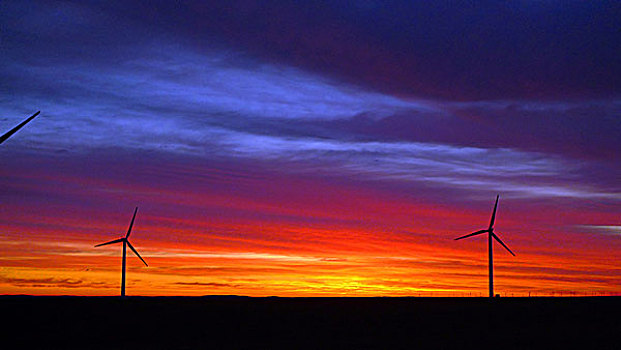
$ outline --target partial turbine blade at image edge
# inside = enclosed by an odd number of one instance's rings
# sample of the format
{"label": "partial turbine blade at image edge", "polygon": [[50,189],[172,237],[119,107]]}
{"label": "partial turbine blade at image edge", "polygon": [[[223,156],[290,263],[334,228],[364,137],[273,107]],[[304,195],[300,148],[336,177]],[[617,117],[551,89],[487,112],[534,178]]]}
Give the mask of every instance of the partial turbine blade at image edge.
{"label": "partial turbine blade at image edge", "polygon": [[126,235],[125,238],[128,238],[130,235],[135,219],[137,213],[138,207],[136,207],[129,227]]}
{"label": "partial turbine blade at image edge", "polygon": [[131,244],[128,240],[127,243],[127,244],[131,250],[135,253],[136,256],[140,258],[145,265],[146,266],[148,267],[148,265],[145,260],[141,257],[137,251]]}
{"label": "partial turbine blade at image edge", "polygon": [[492,236],[510,253],[514,256],[516,255],[502,242],[502,241],[496,234],[492,233]]}
{"label": "partial turbine blade at image edge", "polygon": [[33,119],[38,115],[39,115],[40,111],[35,112],[33,115],[22,122],[18,125],[1,136],[0,137],[0,144],[1,144],[11,136],[18,131],[25,125]]}
{"label": "partial turbine blade at image edge", "polygon": [[465,238],[480,234],[488,232],[490,230],[480,230],[473,233],[463,236],[460,237],[455,239],[456,240],[464,239]]}
{"label": "partial turbine blade at image edge", "polygon": [[123,238],[119,238],[121,239],[118,239],[111,241],[95,245],[95,247],[98,247],[111,244],[118,243],[122,242],[123,240]]}

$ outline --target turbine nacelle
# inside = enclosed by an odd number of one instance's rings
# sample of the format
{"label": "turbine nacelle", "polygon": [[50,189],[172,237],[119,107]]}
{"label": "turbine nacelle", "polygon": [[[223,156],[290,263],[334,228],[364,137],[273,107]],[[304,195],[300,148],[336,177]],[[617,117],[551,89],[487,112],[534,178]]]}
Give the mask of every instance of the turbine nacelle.
{"label": "turbine nacelle", "polygon": [[126,244],[143,263],[148,267],[148,265],[145,260],[141,257],[137,251],[131,244],[127,238],[123,237],[118,239],[96,245],[94,246],[97,247],[118,243],[121,243]]}
{"label": "turbine nacelle", "polygon": [[484,230],[480,230],[467,235],[462,236],[455,239],[455,240],[459,240],[473,236],[480,235],[478,234],[488,233],[499,243],[511,254],[515,257],[515,255],[506,245],[494,232],[493,226],[495,222],[495,219],[497,208],[499,198],[498,194],[497,197],[488,229]]}

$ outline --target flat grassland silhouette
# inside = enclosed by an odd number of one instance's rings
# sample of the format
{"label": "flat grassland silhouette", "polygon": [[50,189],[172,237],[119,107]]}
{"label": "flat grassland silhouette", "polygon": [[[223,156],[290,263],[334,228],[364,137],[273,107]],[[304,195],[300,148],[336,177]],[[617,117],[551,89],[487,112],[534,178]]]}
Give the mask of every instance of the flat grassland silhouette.
{"label": "flat grassland silhouette", "polygon": [[261,349],[285,348],[346,349],[382,348],[386,349],[447,348],[564,348],[618,349],[620,326],[621,297],[543,298],[278,298],[216,297],[48,297],[0,296],[0,306],[7,325],[2,327],[3,339],[24,348],[135,349],[220,349],[224,348]]}

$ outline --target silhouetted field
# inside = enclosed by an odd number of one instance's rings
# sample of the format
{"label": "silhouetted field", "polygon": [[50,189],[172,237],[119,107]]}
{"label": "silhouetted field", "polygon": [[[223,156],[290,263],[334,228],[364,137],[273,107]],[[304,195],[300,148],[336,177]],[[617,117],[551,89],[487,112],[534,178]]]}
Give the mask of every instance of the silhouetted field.
{"label": "silhouetted field", "polygon": [[523,348],[562,348],[619,349],[621,345],[621,297],[569,298],[502,298],[491,300],[484,298],[256,298],[234,297],[129,297],[123,300],[111,297],[42,297],[0,296],[0,305],[4,321],[2,339],[5,344],[17,344],[16,348],[145,349],[199,349],[244,348],[248,349],[299,348],[333,349],[398,348]]}

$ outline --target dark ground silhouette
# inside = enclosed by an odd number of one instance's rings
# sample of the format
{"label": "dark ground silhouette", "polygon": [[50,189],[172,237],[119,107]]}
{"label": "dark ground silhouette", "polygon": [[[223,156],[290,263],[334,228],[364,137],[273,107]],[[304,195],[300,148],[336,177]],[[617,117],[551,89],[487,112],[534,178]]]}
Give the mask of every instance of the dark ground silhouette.
{"label": "dark ground silhouette", "polygon": [[298,348],[332,349],[399,348],[519,348],[564,348],[618,349],[621,333],[621,297],[547,298],[339,298],[309,298],[179,297],[130,297],[123,299],[116,297],[42,297],[0,296],[0,306],[5,323],[2,329],[3,345],[12,344],[17,348],[146,349],[202,349],[243,348],[247,349]]}

